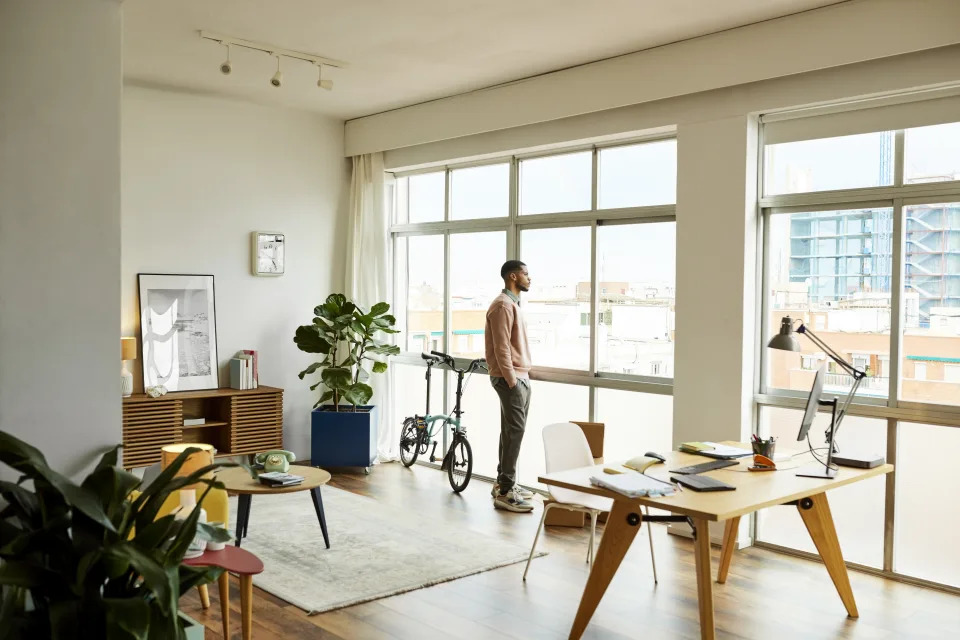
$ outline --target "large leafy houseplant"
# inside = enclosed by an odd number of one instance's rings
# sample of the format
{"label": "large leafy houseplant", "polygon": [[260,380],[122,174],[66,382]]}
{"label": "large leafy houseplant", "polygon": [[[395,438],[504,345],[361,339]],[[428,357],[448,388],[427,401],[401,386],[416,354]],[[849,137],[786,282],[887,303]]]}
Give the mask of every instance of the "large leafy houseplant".
{"label": "large leafy houseplant", "polygon": [[184,637],[184,623],[178,614],[178,598],[192,587],[214,581],[222,571],[215,568],[194,568],[182,564],[184,554],[194,537],[226,542],[230,535],[223,529],[199,523],[199,508],[185,519],[177,520],[173,514],[156,517],[169,494],[191,484],[206,483],[204,498],[212,487],[224,488],[222,484],[202,476],[232,463],[213,464],[184,477],[175,477],[189,455],[200,450],[189,447],[148,486],[141,488],[140,478],[117,467],[119,445],[104,454],[96,467],[79,485],[51,468],[40,450],[0,430],[0,461],[21,474],[17,482],[0,481],[0,638],[88,638],[166,640]]}
{"label": "large leafy houseplant", "polygon": [[395,334],[395,318],[387,313],[391,306],[385,302],[377,303],[367,312],[341,294],[330,294],[324,303],[315,307],[313,323],[297,327],[294,340],[299,349],[308,353],[320,354],[324,357],[299,373],[300,379],[320,371],[320,380],[311,386],[311,391],[323,384],[325,388],[314,408],[330,401],[334,411],[339,411],[341,400],[353,405],[354,412],[358,405],[366,405],[373,396],[373,389],[368,383],[370,374],[365,367],[370,366],[372,373],[385,373],[388,367],[387,358],[400,352],[400,347],[378,340],[379,334]]}

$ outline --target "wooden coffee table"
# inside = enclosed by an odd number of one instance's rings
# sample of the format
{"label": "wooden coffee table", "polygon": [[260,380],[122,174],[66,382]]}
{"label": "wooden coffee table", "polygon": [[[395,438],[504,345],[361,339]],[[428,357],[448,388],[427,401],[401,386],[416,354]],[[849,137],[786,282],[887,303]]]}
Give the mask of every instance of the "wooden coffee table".
{"label": "wooden coffee table", "polygon": [[240,547],[242,538],[247,536],[252,496],[264,494],[280,494],[306,491],[310,492],[321,529],[326,548],[330,549],[330,544],[320,490],[323,485],[329,482],[331,475],[326,471],[318,468],[300,465],[290,467],[289,473],[305,477],[300,485],[272,488],[252,478],[247,470],[239,467],[234,467],[221,470],[216,474],[217,479],[224,484],[227,491],[238,494],[239,499],[236,529],[236,546]]}

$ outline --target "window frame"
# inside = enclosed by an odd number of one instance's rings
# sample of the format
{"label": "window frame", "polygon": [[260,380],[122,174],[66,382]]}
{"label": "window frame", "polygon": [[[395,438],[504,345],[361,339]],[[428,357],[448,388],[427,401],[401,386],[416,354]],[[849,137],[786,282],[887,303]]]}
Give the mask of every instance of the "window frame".
{"label": "window frame", "polygon": [[[676,204],[604,209],[598,209],[598,175],[600,150],[677,139],[674,131],[611,142],[571,146],[542,151],[497,156],[470,162],[451,162],[405,171],[392,172],[396,179],[419,174],[445,171],[445,212],[443,222],[401,223],[391,219],[390,234],[391,248],[395,257],[397,238],[424,235],[442,235],[444,239],[444,344],[452,344],[452,318],[450,282],[450,239],[453,234],[492,231],[506,231],[507,260],[520,256],[522,231],[526,230],[568,227],[590,227],[591,298],[590,311],[590,353],[588,370],[579,370],[534,366],[531,372],[532,379],[590,387],[589,420],[595,419],[596,389],[605,388],[666,395],[673,394],[673,378],[643,375],[614,374],[597,371],[597,327],[599,303],[597,244],[597,227],[607,225],[676,222]],[[592,164],[591,209],[554,213],[520,215],[519,210],[520,188],[519,177],[520,163],[525,160],[590,151]],[[456,169],[509,163],[509,211],[506,217],[457,220],[451,218],[451,196],[452,174]],[[394,292],[406,291],[400,280],[406,277],[405,269],[394,259]],[[394,359],[403,364],[424,365],[419,354],[405,351]],[[452,405],[444,384],[444,410]],[[466,359],[456,358],[459,367],[466,363]],[[405,331],[406,317],[399,319]]]}
{"label": "window frame", "polygon": [[[757,248],[759,283],[756,294],[759,343],[755,360],[755,408],[754,430],[759,429],[760,407],[804,409],[808,392],[767,388],[767,374],[770,365],[767,344],[771,337],[771,297],[767,295],[770,284],[770,217],[795,213],[878,207],[893,208],[891,295],[891,315],[888,364],[888,394],[886,398],[873,398],[857,394],[848,410],[850,415],[886,420],[886,462],[896,465],[900,423],[917,423],[960,429],[960,406],[902,400],[901,383],[903,375],[903,328],[905,308],[903,297],[905,277],[906,235],[905,208],[915,205],[960,202],[960,180],[910,184],[904,184],[905,128],[894,129],[893,166],[894,183],[890,186],[772,195],[765,195],[764,159],[765,155],[764,132],[760,127],[757,163],[758,219]],[[878,569],[861,565],[851,565],[867,573],[959,593],[960,589],[921,578],[906,575],[895,571],[894,542],[896,515],[896,473],[886,475],[885,496],[883,568]],[[810,554],[759,540],[755,522],[752,534],[756,545],[806,557]]]}

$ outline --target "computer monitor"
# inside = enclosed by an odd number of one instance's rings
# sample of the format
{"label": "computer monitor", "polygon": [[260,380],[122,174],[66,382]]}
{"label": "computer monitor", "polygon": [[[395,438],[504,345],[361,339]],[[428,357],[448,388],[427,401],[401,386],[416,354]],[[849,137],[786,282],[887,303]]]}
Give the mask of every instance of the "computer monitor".
{"label": "computer monitor", "polygon": [[822,395],[825,378],[825,365],[821,365],[816,374],[814,380],[807,402],[797,439],[797,441],[802,441],[806,438],[818,411],[819,403]]}

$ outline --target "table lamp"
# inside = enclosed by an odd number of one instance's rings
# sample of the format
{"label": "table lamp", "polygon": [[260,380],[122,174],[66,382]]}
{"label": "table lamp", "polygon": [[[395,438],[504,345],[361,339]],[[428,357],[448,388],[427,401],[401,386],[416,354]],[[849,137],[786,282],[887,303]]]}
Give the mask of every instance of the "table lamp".
{"label": "table lamp", "polygon": [[[823,341],[800,320],[795,320],[788,316],[783,316],[779,331],[768,343],[768,348],[797,352],[801,350],[800,343],[795,334],[800,333],[806,335],[808,339],[825,352],[839,367],[853,378],[853,384],[842,404],[836,412],[835,420],[826,434],[826,441],[831,444],[831,453],[837,453],[839,449],[836,444],[836,434],[849,406],[852,402],[863,379],[867,376],[866,372],[858,369]],[[848,456],[834,456],[832,461],[849,466],[872,468],[881,464],[883,460],[883,456],[871,455],[866,457]],[[800,326],[793,327],[798,321]]]}
{"label": "table lamp", "polygon": [[121,359],[122,363],[121,378],[121,388],[123,397],[127,397],[131,396],[133,389],[133,378],[132,374],[127,368],[127,361],[136,360],[136,338],[132,337],[121,337]]}
{"label": "table lamp", "polygon": [[[204,443],[178,443],[161,447],[161,468],[165,469],[184,451],[189,448],[197,448],[201,450],[188,456],[181,468],[175,477],[183,477],[188,476],[197,470],[209,465],[213,464],[216,448],[212,445]],[[206,488],[204,485],[197,484],[182,488],[185,490]]]}

